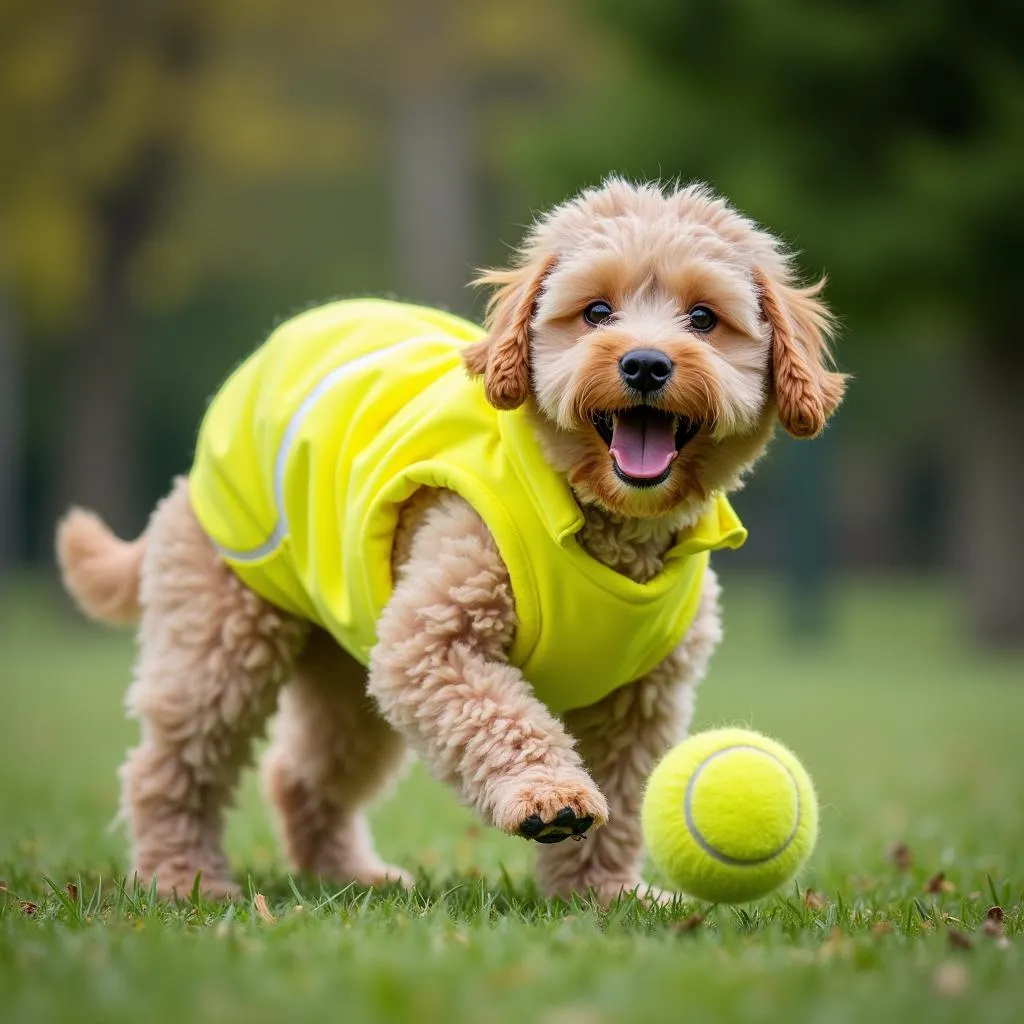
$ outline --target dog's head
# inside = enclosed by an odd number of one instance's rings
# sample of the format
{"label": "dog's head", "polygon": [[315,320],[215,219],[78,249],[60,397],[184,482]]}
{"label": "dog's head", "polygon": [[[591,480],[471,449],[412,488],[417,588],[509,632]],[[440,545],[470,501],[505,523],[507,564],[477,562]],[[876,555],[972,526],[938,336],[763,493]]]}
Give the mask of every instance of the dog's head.
{"label": "dog's head", "polygon": [[531,400],[548,458],[566,475],[579,500],[627,517],[696,516],[712,491],[732,489],[766,446],[776,416],[792,435],[809,438],[821,430],[842,399],[845,377],[830,370],[828,342],[832,320],[819,297],[821,284],[802,289],[795,285],[790,260],[778,241],[700,185],[672,191],[612,179],[548,213],[531,230],[513,268],[485,273],[479,281],[494,288],[488,307],[486,339],[465,351],[468,371],[483,376],[488,399],[500,409],[513,409]]}

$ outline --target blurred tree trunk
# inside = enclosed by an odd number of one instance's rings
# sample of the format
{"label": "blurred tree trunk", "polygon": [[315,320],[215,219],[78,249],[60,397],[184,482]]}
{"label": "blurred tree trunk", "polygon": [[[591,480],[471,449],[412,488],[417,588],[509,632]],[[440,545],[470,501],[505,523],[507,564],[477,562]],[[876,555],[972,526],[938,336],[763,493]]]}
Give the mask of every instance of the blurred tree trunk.
{"label": "blurred tree trunk", "polygon": [[137,245],[131,230],[111,225],[109,245],[119,253],[105,270],[90,317],[68,357],[65,373],[65,395],[57,411],[62,417],[59,476],[58,486],[62,504],[74,503],[98,510],[120,534],[136,533],[140,527],[141,505],[138,483],[139,474],[137,348],[141,343],[124,286],[124,263]]}
{"label": "blurred tree trunk", "polygon": [[456,311],[466,312],[471,303],[466,287],[475,251],[472,150],[469,101],[465,93],[465,74],[445,59],[453,26],[451,5],[441,0],[424,0],[403,13],[396,52],[397,73],[392,94],[395,162],[395,221],[399,284],[402,297],[414,301],[440,304]]}
{"label": "blurred tree trunk", "polygon": [[21,371],[19,328],[7,288],[0,285],[0,576],[20,559],[21,551],[21,526],[22,492],[21,483],[22,453],[22,409],[23,379]]}
{"label": "blurred tree trunk", "polygon": [[[119,533],[135,533],[144,521],[139,485],[140,465],[138,353],[142,340],[130,293],[129,277],[135,258],[149,237],[177,177],[183,155],[184,123],[189,113],[189,85],[198,66],[204,40],[202,11],[197,4],[163,0],[146,11],[147,19],[142,22],[144,36],[117,45],[146,46],[154,66],[150,120],[130,159],[116,179],[96,188],[87,204],[99,234],[99,258],[92,306],[72,346],[67,363],[61,406],[55,411],[62,424],[57,488],[60,504],[78,503],[97,509]],[[112,35],[99,33],[91,72],[95,79],[104,71],[104,45],[111,45]]]}
{"label": "blurred tree trunk", "polygon": [[981,351],[970,373],[972,395],[969,413],[956,428],[962,430],[965,443],[961,452],[964,493],[959,527],[953,530],[953,542],[963,549],[957,553],[964,570],[973,634],[987,646],[1024,646],[1024,417],[1021,413],[1021,375],[992,355],[987,359]]}

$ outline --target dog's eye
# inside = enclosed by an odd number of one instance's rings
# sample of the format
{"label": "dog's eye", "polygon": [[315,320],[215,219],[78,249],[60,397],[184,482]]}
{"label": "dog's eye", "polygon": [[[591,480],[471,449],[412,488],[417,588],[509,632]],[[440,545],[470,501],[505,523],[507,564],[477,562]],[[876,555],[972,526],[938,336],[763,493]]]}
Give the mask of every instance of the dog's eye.
{"label": "dog's eye", "polygon": [[696,305],[689,311],[688,316],[690,327],[697,332],[704,333],[711,331],[718,324],[718,317],[708,306]]}
{"label": "dog's eye", "polygon": [[596,327],[601,325],[611,317],[613,312],[609,304],[603,301],[595,301],[586,306],[583,312],[583,318],[589,324]]}

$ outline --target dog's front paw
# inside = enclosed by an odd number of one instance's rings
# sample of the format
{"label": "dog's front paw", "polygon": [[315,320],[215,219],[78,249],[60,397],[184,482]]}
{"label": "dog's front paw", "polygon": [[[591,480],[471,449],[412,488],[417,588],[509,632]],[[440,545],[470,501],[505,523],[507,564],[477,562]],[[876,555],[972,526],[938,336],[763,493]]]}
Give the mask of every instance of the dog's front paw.
{"label": "dog's front paw", "polygon": [[500,787],[494,807],[494,823],[505,832],[546,844],[557,843],[571,837],[582,838],[590,828],[602,826],[608,818],[607,802],[590,778],[581,769],[564,773],[533,773],[526,777],[513,777]]}

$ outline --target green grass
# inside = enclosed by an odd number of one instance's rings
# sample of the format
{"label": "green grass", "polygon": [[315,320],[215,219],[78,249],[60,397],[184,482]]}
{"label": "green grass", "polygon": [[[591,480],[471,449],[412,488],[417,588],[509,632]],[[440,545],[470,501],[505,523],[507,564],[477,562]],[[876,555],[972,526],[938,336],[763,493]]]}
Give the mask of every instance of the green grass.
{"label": "green grass", "polygon": [[[831,1022],[1019,1020],[1024,1002],[1024,660],[982,658],[963,644],[956,605],[944,588],[907,582],[844,587],[836,601],[837,634],[816,649],[794,648],[781,640],[779,595],[768,583],[727,583],[727,640],[700,695],[697,726],[743,723],[780,737],[798,752],[815,778],[823,804],[821,842],[800,883],[761,903],[739,909],[694,905],[647,911],[628,899],[609,910],[539,900],[529,878],[530,846],[477,827],[444,791],[415,769],[373,816],[383,855],[418,871],[421,885],[413,894],[326,889],[313,880],[288,878],[254,782],[249,779],[229,828],[228,849],[250,896],[234,905],[204,902],[162,903],[123,881],[125,837],[108,827],[116,811],[116,766],[135,733],[120,711],[132,653],[132,638],[84,626],[29,581],[9,587],[0,609],[0,893],[0,1021],[14,1022],[313,1021],[538,1021],[553,1024],[729,1019]],[[993,902],[1005,909],[1004,937],[987,934],[981,924]],[[914,864],[901,872],[886,850],[906,842]],[[258,915],[251,895],[262,892],[274,921]],[[928,879],[945,872],[940,892],[928,892]],[[821,895],[807,905],[805,887]]]}

